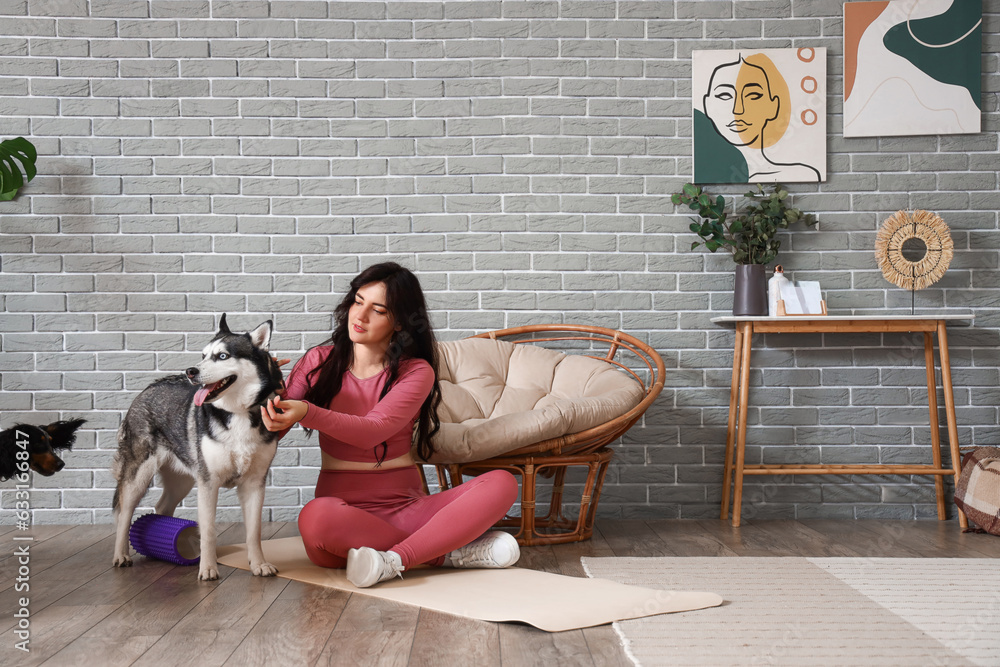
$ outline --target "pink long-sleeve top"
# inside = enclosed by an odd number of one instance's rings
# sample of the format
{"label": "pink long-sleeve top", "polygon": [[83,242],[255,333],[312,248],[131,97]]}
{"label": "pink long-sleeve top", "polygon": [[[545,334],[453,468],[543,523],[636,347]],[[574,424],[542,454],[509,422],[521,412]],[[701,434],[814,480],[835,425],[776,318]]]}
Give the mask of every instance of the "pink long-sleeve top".
{"label": "pink long-sleeve top", "polygon": [[[374,462],[396,458],[410,451],[413,428],[422,405],[433,387],[435,375],[431,365],[423,359],[411,359],[401,362],[399,378],[380,402],[379,397],[387,379],[387,370],[368,378],[357,378],[349,371],[344,374],[341,389],[328,406],[323,407],[307,402],[308,411],[299,423],[306,428],[319,431],[319,443],[321,450],[331,456],[344,461]],[[319,346],[311,349],[298,361],[287,379],[285,399],[301,400],[311,384],[308,372],[323,363],[332,350],[332,346]],[[384,456],[379,445],[384,442],[387,446]],[[318,378],[318,373],[312,376],[312,383]]]}

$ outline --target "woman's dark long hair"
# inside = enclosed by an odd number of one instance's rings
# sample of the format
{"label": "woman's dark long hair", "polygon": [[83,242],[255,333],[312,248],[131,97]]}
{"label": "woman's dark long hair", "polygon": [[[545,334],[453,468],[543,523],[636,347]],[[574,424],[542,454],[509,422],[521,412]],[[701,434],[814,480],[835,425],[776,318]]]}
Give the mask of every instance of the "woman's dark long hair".
{"label": "woman's dark long hair", "polygon": [[[321,365],[310,371],[307,376],[310,386],[303,399],[317,406],[328,406],[341,389],[344,374],[350,369],[354,360],[353,344],[349,336],[349,312],[359,289],[371,283],[384,283],[386,293],[386,306],[399,330],[394,333],[386,354],[387,378],[379,399],[383,398],[398,378],[401,362],[410,359],[423,359],[430,364],[435,373],[435,380],[430,393],[419,411],[415,440],[419,457],[426,460],[434,453],[431,438],[440,428],[437,410],[441,400],[441,392],[437,377],[437,349],[422,290],[418,280],[412,272],[396,263],[389,262],[369,266],[351,281],[350,290],[334,311],[334,328],[331,337],[322,344],[334,346],[331,352]],[[376,447],[383,449],[375,454],[379,465],[384,458],[387,446],[384,442]]]}

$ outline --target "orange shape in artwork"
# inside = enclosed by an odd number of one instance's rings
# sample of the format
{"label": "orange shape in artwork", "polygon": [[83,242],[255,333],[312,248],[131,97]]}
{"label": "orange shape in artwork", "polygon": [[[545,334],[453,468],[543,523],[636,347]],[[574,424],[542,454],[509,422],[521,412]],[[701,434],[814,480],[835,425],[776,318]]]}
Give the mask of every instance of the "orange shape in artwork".
{"label": "orange shape in artwork", "polygon": [[844,39],[844,100],[848,99],[853,88],[857,71],[857,53],[860,40],[865,31],[881,14],[889,4],[888,0],[883,1],[861,2],[852,2],[845,4]]}

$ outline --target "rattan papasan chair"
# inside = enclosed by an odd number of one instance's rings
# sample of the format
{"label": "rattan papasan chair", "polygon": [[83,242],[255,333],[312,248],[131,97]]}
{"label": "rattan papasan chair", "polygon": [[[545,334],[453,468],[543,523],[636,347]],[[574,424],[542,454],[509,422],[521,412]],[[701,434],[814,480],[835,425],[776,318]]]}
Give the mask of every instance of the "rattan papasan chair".
{"label": "rattan papasan chair", "polygon": [[[655,350],[633,336],[608,328],[581,325],[553,324],[525,326],[483,333],[473,337],[439,344],[439,378],[442,390],[441,429],[433,440],[436,452],[427,462],[436,467],[438,485],[443,489],[461,483],[464,476],[474,476],[493,469],[507,469],[520,479],[520,516],[507,516],[497,526],[516,527],[517,542],[525,546],[580,541],[591,537],[602,485],[613,451],[607,446],[631,429],[663,389],[664,363]],[[577,516],[564,516],[564,504],[570,491],[580,499]],[[549,494],[547,513],[536,515],[536,500]],[[566,475],[570,468],[586,475],[575,479]],[[539,477],[551,479],[551,489],[539,485]]]}

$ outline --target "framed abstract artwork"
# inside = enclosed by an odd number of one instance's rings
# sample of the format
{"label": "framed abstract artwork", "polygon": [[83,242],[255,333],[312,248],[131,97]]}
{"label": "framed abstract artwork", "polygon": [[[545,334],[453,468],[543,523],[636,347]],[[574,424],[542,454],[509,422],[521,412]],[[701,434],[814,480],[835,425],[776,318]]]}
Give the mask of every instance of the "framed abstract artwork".
{"label": "framed abstract artwork", "polygon": [[698,184],[717,183],[765,183],[818,182],[826,180],[826,48],[707,50],[692,52],[693,162],[693,181]]}
{"label": "framed abstract artwork", "polygon": [[982,0],[883,0],[845,3],[844,11],[844,137],[928,135],[978,133],[981,129]]}

